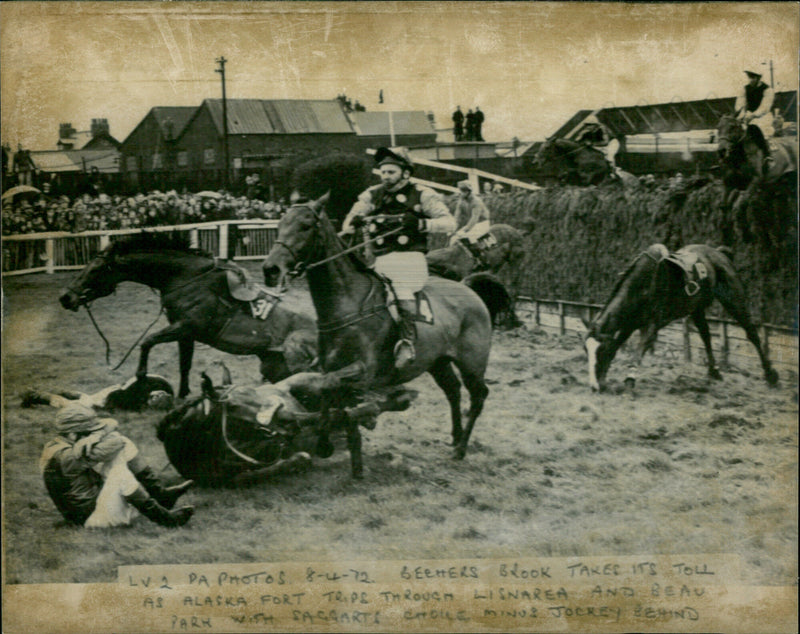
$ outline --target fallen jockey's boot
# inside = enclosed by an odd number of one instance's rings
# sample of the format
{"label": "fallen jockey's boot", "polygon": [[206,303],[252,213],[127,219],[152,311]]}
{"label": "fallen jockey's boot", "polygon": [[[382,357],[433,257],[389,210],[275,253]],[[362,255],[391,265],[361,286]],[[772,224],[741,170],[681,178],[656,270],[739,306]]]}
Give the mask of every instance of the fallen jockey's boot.
{"label": "fallen jockey's boot", "polygon": [[188,522],[193,514],[194,508],[190,506],[185,506],[173,511],[167,509],[162,506],[153,498],[148,494],[144,488],[140,486],[134,493],[124,498],[145,517],[150,520],[159,525],[167,527],[177,527],[182,526]]}
{"label": "fallen jockey's boot", "polygon": [[414,341],[416,337],[415,318],[416,312],[416,304],[415,300],[400,300],[396,303],[399,319],[398,325],[400,332],[400,338],[394,346],[395,369],[403,370],[416,359],[416,355],[414,345]]}
{"label": "fallen jockey's boot", "polygon": [[26,408],[32,407],[33,405],[40,404],[50,405],[50,399],[49,395],[39,392],[34,389],[29,389],[22,394],[21,401],[21,407]]}
{"label": "fallen jockey's boot", "polygon": [[160,480],[155,474],[149,466],[136,471],[132,471],[134,475],[150,496],[152,496],[157,503],[168,509],[172,509],[175,505],[180,496],[187,492],[194,484],[194,480],[188,480],[178,485],[167,487],[163,486]]}

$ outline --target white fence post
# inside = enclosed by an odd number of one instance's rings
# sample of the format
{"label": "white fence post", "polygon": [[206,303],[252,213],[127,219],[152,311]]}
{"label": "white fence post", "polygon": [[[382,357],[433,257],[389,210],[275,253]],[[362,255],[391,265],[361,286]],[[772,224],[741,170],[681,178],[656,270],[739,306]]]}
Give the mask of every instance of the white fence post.
{"label": "white fence post", "polygon": [[51,237],[45,241],[45,251],[47,259],[46,264],[46,274],[52,274],[55,272],[54,249],[54,241]]}
{"label": "white fence post", "polygon": [[223,223],[219,225],[219,238],[218,257],[222,259],[228,259],[228,239],[229,231],[227,223]]}
{"label": "white fence post", "polygon": [[110,235],[108,234],[104,234],[100,236],[99,241],[100,251],[104,250],[110,243]]}
{"label": "white fence post", "polygon": [[196,229],[191,229],[189,233],[190,247],[194,249],[199,249],[199,231],[195,228]]}

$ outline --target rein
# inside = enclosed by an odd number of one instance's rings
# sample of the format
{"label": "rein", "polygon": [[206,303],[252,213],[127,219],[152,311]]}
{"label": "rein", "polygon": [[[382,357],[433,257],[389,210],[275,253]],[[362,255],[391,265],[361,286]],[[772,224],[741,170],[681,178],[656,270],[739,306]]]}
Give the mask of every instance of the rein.
{"label": "rein", "polygon": [[[134,343],[125,354],[121,360],[116,366],[112,368],[111,372],[118,370],[135,348],[158,320],[164,311],[163,306],[155,318]],[[99,327],[89,307],[89,304],[83,304],[89,316],[91,321],[104,343],[106,348],[106,364],[110,366],[110,343]]]}
{"label": "rein", "polygon": [[[374,238],[369,238],[362,241],[351,247],[347,248],[336,254],[309,264],[304,267],[306,271],[311,270],[329,262],[333,261],[343,256],[353,252],[367,245],[384,238],[401,232],[404,228],[402,226],[386,232]],[[283,245],[294,256],[290,248],[282,242],[277,243]]]}

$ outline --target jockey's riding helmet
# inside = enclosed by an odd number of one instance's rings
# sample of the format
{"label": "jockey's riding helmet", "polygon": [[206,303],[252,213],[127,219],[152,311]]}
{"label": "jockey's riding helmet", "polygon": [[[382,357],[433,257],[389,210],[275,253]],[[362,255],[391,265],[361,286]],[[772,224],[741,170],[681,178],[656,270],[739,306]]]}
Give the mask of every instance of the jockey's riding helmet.
{"label": "jockey's riding helmet", "polygon": [[376,151],[374,159],[376,164],[380,166],[384,164],[393,164],[398,166],[404,170],[408,170],[413,173],[413,165],[405,148],[396,148],[394,151],[385,147],[381,147]]}

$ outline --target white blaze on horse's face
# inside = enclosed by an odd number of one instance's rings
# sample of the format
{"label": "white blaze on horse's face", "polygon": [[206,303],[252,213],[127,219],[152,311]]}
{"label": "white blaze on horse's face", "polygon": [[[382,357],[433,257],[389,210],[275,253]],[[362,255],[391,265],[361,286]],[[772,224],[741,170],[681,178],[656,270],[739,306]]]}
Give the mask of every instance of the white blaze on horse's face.
{"label": "white blaze on horse's face", "polygon": [[585,347],[587,352],[588,360],[589,378],[590,386],[593,391],[600,391],[600,386],[596,375],[597,359],[597,351],[601,344],[598,340],[593,337],[588,337],[585,342]]}

